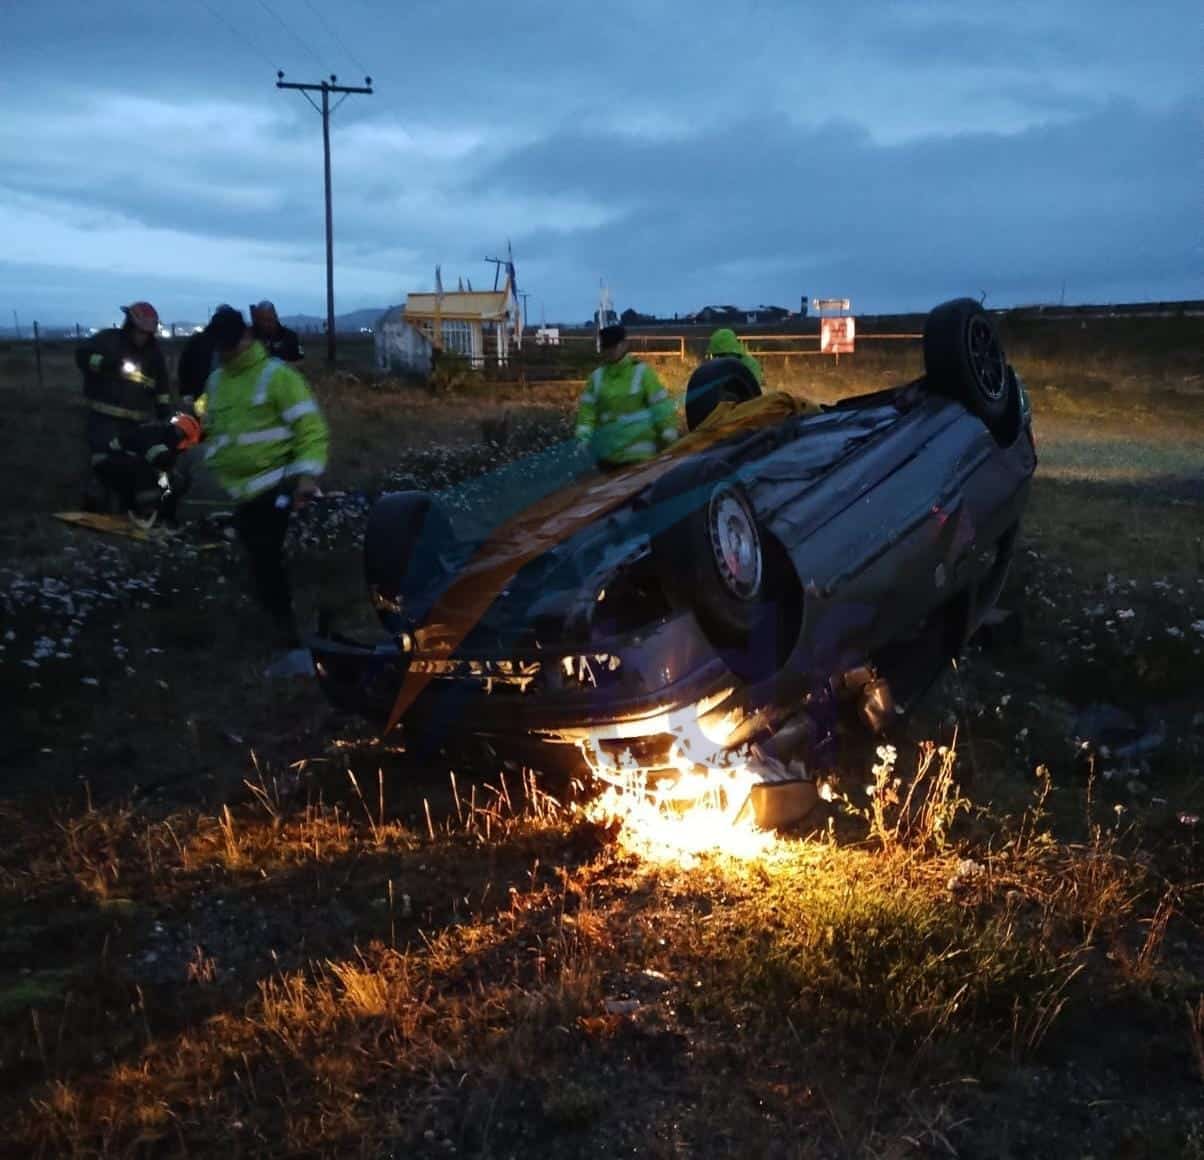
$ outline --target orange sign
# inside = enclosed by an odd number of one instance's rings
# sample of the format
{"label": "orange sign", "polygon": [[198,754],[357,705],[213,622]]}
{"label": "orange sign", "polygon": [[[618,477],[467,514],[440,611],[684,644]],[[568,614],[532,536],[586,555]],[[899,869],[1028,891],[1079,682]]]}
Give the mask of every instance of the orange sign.
{"label": "orange sign", "polygon": [[820,352],[836,355],[843,353],[850,354],[854,352],[855,344],[855,325],[853,316],[825,318],[820,319]]}

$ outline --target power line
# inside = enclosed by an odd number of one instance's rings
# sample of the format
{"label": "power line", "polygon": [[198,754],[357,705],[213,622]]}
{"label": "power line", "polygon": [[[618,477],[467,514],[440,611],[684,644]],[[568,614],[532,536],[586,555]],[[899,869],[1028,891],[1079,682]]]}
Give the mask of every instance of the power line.
{"label": "power line", "polygon": [[306,40],[302,38],[292,26],[283,20],[275,10],[264,0],[257,0],[261,7],[278,22],[293,39],[315,62],[319,68],[323,67],[323,62]]}
{"label": "power line", "polygon": [[217,9],[207,0],[198,0],[231,34],[247,51],[256,53],[272,68],[278,68],[278,62],[273,62],[260,43],[245,30],[237,28]]}
{"label": "power line", "polygon": [[319,9],[315,7],[311,0],[304,0],[306,5],[336,43],[351,60],[354,65],[362,72],[366,74],[370,71],[359,59],[342,38],[338,32],[325,18]]}

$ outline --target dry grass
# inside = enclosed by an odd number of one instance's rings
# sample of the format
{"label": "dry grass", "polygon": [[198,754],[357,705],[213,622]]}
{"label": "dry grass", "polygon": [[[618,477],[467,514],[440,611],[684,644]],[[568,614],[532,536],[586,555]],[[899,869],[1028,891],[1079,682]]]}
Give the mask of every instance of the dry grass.
{"label": "dry grass", "polygon": [[[445,1148],[498,1156],[525,1144],[555,1156],[584,1142],[604,1155],[618,1119],[656,1115],[639,1069],[654,1068],[666,1098],[698,1110],[685,1138],[715,1155],[735,1155],[723,1132],[764,1147],[782,1118],[853,1156],[900,1155],[907,1142],[955,1147],[983,1128],[981,1097],[955,1079],[1037,1062],[1070,1046],[1059,1034],[1068,1010],[1091,1012],[1102,989],[1115,1004],[1174,978],[1161,953],[1174,923],[1173,894],[1124,849],[1124,835],[1098,827],[1086,845],[1058,840],[1043,807],[1051,785],[1039,779],[1028,816],[968,843],[953,772],[956,747],[925,746],[894,802],[836,836],[782,840],[757,859],[700,858],[689,871],[638,864],[599,827],[575,819],[528,780],[487,789],[452,780],[438,809],[427,800],[413,826],[399,819],[391,796],[373,801],[350,770],[344,802],[300,803],[262,766],[245,805],[151,822],[125,810],[90,810],[86,824],[59,827],[37,863],[8,875],[27,903],[73,888],[118,922],[81,930],[111,966],[76,970],[60,1000],[38,1004],[34,1022],[9,1024],[29,1079],[8,1093],[15,1137],[30,1154],[124,1155],[135,1145],[204,1154],[239,1147],[274,1155]],[[255,915],[277,909],[310,946],[238,966],[237,942],[256,943]],[[156,917],[192,930],[172,967],[144,963]],[[772,1115],[719,1080],[733,1059],[755,1059]],[[319,916],[333,899],[349,912],[336,932]],[[634,1052],[639,1065],[625,1082],[609,1070]],[[217,899],[236,935],[208,925]],[[696,1066],[673,1064],[688,1041]],[[118,888],[129,905],[105,911]]]}
{"label": "dry grass", "polygon": [[1197,1000],[1194,1009],[1190,1002],[1185,1005],[1187,1017],[1189,1038],[1196,1067],[1201,1083],[1204,1083],[1204,995]]}
{"label": "dry grass", "polygon": [[931,742],[922,743],[918,754],[916,771],[904,786],[903,778],[895,776],[896,751],[892,745],[879,747],[877,753],[879,760],[871,769],[873,784],[866,787],[870,800],[870,833],[886,850],[897,851],[908,849],[941,851],[947,848],[950,833],[958,815],[969,808],[969,801],[961,796],[954,778],[954,769],[957,759],[956,733],[948,746],[938,746]]}

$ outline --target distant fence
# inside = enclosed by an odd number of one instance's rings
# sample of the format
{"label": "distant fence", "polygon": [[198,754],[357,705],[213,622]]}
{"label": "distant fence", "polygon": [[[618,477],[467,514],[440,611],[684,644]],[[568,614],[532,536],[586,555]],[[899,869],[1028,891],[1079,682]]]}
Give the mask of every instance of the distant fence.
{"label": "distant fence", "polygon": [[[820,338],[819,334],[766,334],[754,332],[737,336],[746,346],[747,353],[760,359],[828,355],[819,349]],[[691,349],[691,343],[696,349],[705,345],[705,339],[678,334],[651,334],[629,333],[627,340],[631,349],[648,358],[660,358],[685,362],[698,356]],[[863,333],[856,336],[856,343],[884,341],[920,341],[923,337],[922,333]],[[572,335],[561,337],[560,344],[588,344],[591,348],[595,341],[592,336]]]}
{"label": "distant fence", "polygon": [[[508,381],[517,381],[527,386],[547,386],[582,381],[597,364],[596,341],[594,334],[562,334],[556,344],[537,344],[525,338],[521,352],[512,352],[507,367],[486,368],[488,377]],[[627,341],[631,350],[647,361],[659,363],[687,363],[702,360],[709,334],[645,333],[628,331]],[[764,362],[802,358],[829,357],[839,364],[841,354],[820,349],[819,333],[769,334],[753,332],[739,335],[749,354]],[[924,336],[919,332],[858,333],[857,344],[877,342],[919,342]]]}

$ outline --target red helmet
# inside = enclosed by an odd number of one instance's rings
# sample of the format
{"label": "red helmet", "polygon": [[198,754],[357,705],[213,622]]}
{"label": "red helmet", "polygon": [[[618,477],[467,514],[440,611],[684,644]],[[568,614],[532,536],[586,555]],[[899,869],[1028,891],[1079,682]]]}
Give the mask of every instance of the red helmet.
{"label": "red helmet", "polygon": [[177,450],[184,450],[196,446],[202,439],[202,427],[196,418],[185,413],[179,413],[172,417],[171,422],[178,432],[180,437]]}
{"label": "red helmet", "polygon": [[138,301],[122,307],[128,322],[140,331],[152,335],[156,333],[159,323],[157,311],[150,303],[143,301]]}

